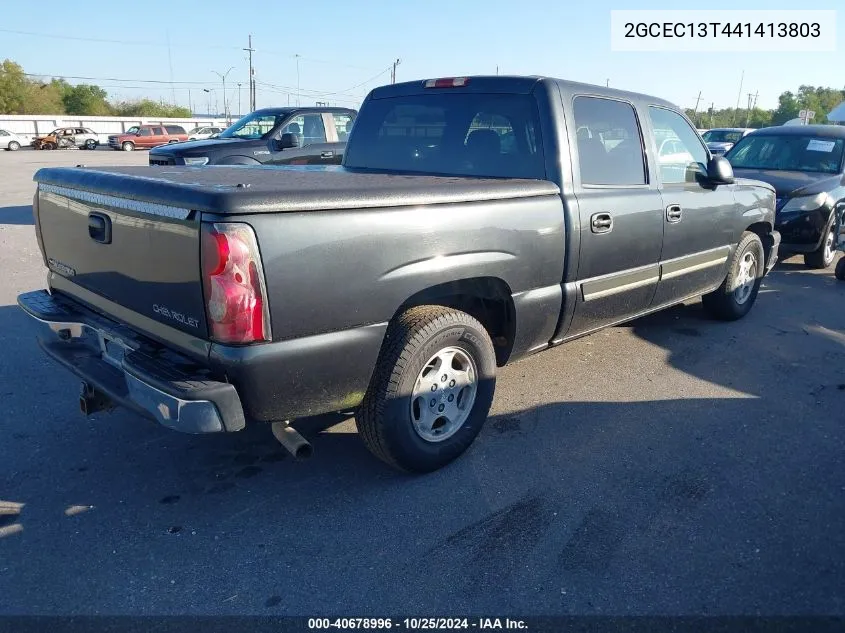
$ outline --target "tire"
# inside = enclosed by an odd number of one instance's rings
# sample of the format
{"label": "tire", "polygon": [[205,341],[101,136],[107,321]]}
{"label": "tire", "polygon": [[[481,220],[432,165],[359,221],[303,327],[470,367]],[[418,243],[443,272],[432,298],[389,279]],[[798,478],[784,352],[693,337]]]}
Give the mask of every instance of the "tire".
{"label": "tire", "polygon": [[93,139],[87,139],[84,144],[84,148],[88,150],[94,150],[97,148],[98,142]]}
{"label": "tire", "polygon": [[7,149],[10,151],[15,151],[19,150],[21,146],[20,145],[19,143],[15,141],[11,141],[8,145]]}
{"label": "tire", "polygon": [[835,242],[835,237],[834,230],[831,228],[828,233],[819,249],[813,252],[804,255],[804,262],[806,267],[819,270],[829,268],[832,264],[836,257]]}
{"label": "tire", "polygon": [[122,150],[127,152],[130,151],[134,151],[135,147],[134,143],[133,143],[129,141],[125,141],[127,142],[123,142],[121,146]]}
{"label": "tire", "polygon": [[702,297],[703,306],[710,315],[720,320],[731,321],[744,317],[751,309],[756,299],[765,271],[765,253],[761,239],[757,234],[745,231],[730,261],[729,272],[718,289]]}
{"label": "tire", "polygon": [[[495,389],[496,357],[489,335],[476,319],[465,313],[441,306],[420,306],[405,311],[389,325],[375,371],[356,418],[357,428],[367,448],[377,457],[398,470],[421,473],[437,470],[460,456],[475,439],[488,415]],[[455,371],[463,366],[467,373]],[[443,370],[443,361],[450,364]],[[466,408],[459,407],[462,399]]]}
{"label": "tire", "polygon": [[841,281],[845,281],[845,255],[839,259],[835,268],[835,278]]}

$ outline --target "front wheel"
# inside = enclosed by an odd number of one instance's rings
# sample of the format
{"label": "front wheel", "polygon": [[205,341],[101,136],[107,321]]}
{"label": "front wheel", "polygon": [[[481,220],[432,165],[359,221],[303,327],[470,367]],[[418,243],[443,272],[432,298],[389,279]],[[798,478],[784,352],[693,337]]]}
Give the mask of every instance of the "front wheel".
{"label": "front wheel", "polygon": [[713,317],[723,320],[736,320],[746,315],[754,304],[765,272],[765,254],[760,236],[752,232],[744,232],[742,238],[738,244],[731,259],[728,273],[720,287],[702,297],[704,307]]}
{"label": "front wheel", "polygon": [[136,148],[132,142],[126,141],[121,146],[123,151],[132,151]]}
{"label": "front wheel", "polygon": [[839,259],[835,268],[835,277],[841,281],[845,281],[845,255]]}
{"label": "front wheel", "polygon": [[407,310],[390,324],[371,383],[356,417],[358,430],[369,450],[377,457],[397,469],[410,472],[429,472],[441,468],[461,455],[475,439],[488,415],[495,389],[496,359],[492,343],[486,330],[475,318],[463,312],[440,306],[422,306]]}
{"label": "front wheel", "polygon": [[16,151],[20,149],[20,145],[19,143],[15,141],[11,141],[8,145],[8,150],[11,151]]}
{"label": "front wheel", "polygon": [[836,254],[835,243],[836,236],[833,227],[828,233],[819,249],[813,252],[804,255],[805,266],[812,269],[826,269],[833,263]]}

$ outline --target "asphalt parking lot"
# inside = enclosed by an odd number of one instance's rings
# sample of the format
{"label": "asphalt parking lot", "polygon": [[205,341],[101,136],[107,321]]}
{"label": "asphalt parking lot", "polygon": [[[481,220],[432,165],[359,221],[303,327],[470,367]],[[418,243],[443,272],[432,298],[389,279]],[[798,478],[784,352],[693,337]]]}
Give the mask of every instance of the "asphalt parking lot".
{"label": "asphalt parking lot", "polygon": [[478,441],[462,459],[434,474],[414,478],[396,474],[367,454],[349,419],[327,429],[304,427],[316,450],[312,460],[295,463],[261,426],[236,435],[199,437],[175,434],[125,412],[86,421],[77,411],[78,382],[39,353],[28,321],[14,304],[17,293],[44,286],[45,274],[34,236],[30,206],[35,168],[47,165],[146,164],[147,154],[105,151],[0,152],[0,392],[5,409],[0,452],[0,614],[187,614],[384,615],[757,614],[774,615],[845,614],[845,286],[829,272],[807,271],[798,258],[781,263],[766,281],[751,315],[737,323],[708,321],[697,302],[607,330],[502,369],[492,415]]}

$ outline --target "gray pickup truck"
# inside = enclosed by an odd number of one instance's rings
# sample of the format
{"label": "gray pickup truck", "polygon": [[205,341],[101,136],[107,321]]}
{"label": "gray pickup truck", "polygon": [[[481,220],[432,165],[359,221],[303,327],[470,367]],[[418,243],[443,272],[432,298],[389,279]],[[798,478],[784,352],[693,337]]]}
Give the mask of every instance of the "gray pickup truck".
{"label": "gray pickup truck", "polygon": [[[459,456],[478,435],[493,400],[497,367],[591,332],[703,295],[703,306],[715,317],[729,321],[744,316],[754,304],[760,283],[777,259],[780,236],[774,229],[775,191],[763,182],[735,179],[726,159],[712,156],[680,109],[653,97],[549,78],[527,77],[470,77],[408,82],[374,89],[362,104],[341,167],[201,167],[51,168],[38,171],[34,211],[38,241],[49,271],[47,289],[20,295],[19,306],[43,327],[39,340],[47,354],[83,379],[79,406],[88,414],[120,404],[176,430],[198,433],[239,431],[248,423],[271,422],[274,434],[295,455],[312,449],[289,422],[330,412],[354,412],[360,435],[374,455],[400,470],[421,472],[435,470]],[[657,143],[674,138],[673,152],[658,154]]]}

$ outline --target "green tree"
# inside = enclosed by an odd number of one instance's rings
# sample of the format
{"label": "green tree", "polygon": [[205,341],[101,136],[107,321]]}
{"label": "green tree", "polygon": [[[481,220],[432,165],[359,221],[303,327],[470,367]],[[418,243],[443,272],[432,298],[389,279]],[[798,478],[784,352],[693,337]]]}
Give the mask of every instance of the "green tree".
{"label": "green tree", "polygon": [[0,113],[5,114],[20,114],[24,113],[25,102],[27,90],[27,80],[24,74],[23,68],[18,64],[6,58],[0,65]]}
{"label": "green tree", "polygon": [[149,99],[142,99],[137,101],[126,101],[119,103],[114,106],[114,112],[119,116],[157,117],[168,118],[191,118],[191,113],[188,108],[156,102]]}
{"label": "green tree", "polygon": [[112,110],[111,106],[107,103],[107,92],[98,86],[86,84],[81,84],[74,86],[68,86],[61,99],[68,114],[83,115],[107,115],[111,114]]}

